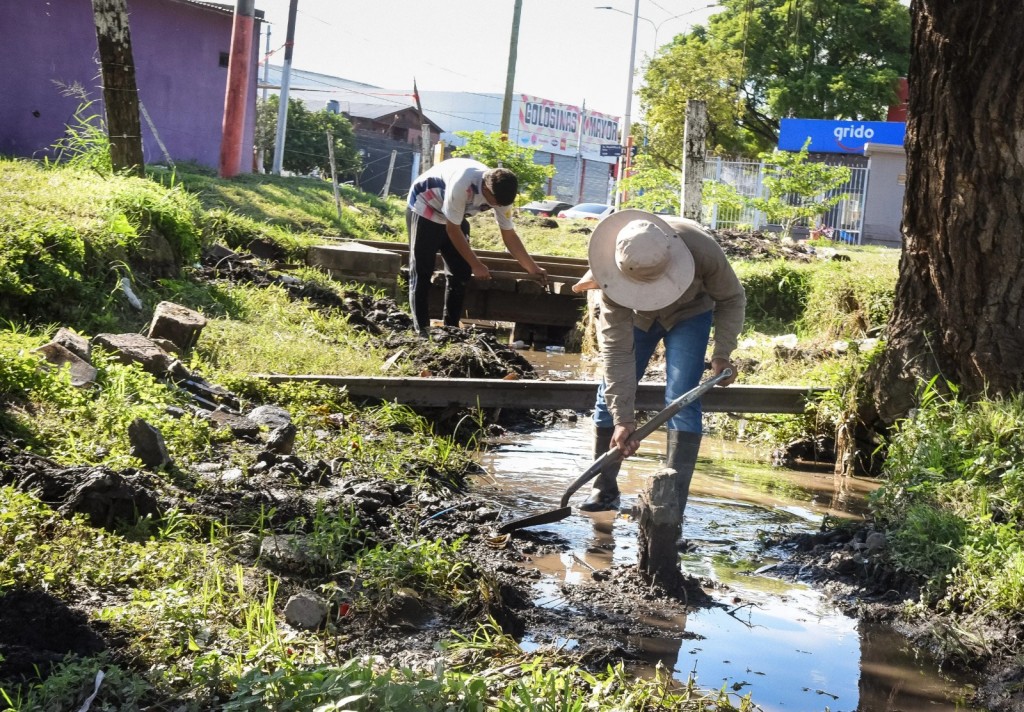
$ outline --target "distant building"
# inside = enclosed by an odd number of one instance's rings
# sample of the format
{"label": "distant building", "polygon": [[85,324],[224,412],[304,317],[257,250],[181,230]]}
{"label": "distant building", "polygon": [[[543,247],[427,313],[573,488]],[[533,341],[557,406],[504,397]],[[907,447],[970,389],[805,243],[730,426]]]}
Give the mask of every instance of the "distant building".
{"label": "distant building", "polygon": [[[601,155],[601,145],[618,145],[619,121],[616,117],[518,93],[513,98],[508,139],[519,145],[535,149],[534,162],[556,166],[556,173],[546,187],[546,193],[566,202],[606,202],[609,197],[609,180],[616,158]],[[301,98],[307,107],[314,110],[333,105],[352,120],[354,127],[381,129],[389,116],[396,122],[389,132],[407,136],[410,151],[415,154],[410,163],[414,173],[418,171],[420,132],[407,125],[415,110],[415,98],[411,89],[390,89],[292,68],[289,84],[289,98]],[[444,126],[437,138],[450,147],[462,145],[465,141],[455,133],[462,131],[493,133],[500,130],[504,95],[495,93],[421,91],[419,95],[425,119],[432,127]],[[382,163],[379,155],[371,155],[363,142],[370,137],[366,130],[359,130],[357,136],[365,167],[360,180],[364,189],[387,172],[388,163]],[[395,168],[389,192],[400,193],[408,189],[409,182]],[[274,92],[280,85],[281,67],[269,65],[266,85]]]}
{"label": "distant building", "polygon": [[[233,23],[233,5],[189,0],[127,0],[132,44],[141,112],[144,158],[146,162],[191,161],[214,169],[219,163],[228,63]],[[0,47],[0,98],[0,154],[23,157],[53,157],[52,145],[62,137],[84,99],[67,93],[67,88],[75,88],[93,104],[86,113],[104,115],[96,32],[91,3],[81,0],[16,0],[0,3],[0,25],[5,31]],[[254,42],[242,156],[252,156],[255,120],[258,49]],[[243,170],[251,170],[250,162],[243,160]],[[257,12],[257,29],[262,21],[262,12]]]}

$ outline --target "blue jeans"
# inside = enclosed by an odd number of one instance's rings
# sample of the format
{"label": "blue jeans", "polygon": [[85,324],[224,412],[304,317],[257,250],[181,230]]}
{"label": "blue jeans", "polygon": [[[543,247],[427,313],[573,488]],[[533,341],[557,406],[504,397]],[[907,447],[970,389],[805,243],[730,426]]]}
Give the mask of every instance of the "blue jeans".
{"label": "blue jeans", "polygon": [[[634,327],[634,348],[637,379],[638,384],[660,340],[665,340],[666,382],[665,401],[666,405],[698,385],[705,368],[705,359],[712,321],[712,310],[675,324],[668,332],[656,321],[647,332]],[[702,410],[699,398],[682,409],[667,422],[667,429],[702,434]],[[606,428],[614,427],[614,421],[605,401],[604,394],[606,385],[603,379],[598,390],[593,419],[597,427]]]}

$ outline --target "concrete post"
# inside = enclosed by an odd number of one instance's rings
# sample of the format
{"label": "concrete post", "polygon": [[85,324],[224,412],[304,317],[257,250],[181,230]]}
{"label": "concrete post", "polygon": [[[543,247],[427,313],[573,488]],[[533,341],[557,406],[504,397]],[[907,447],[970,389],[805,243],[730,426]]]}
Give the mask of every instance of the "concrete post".
{"label": "concrete post", "polygon": [[680,203],[682,216],[697,221],[701,220],[701,200],[707,137],[709,126],[706,102],[692,99],[687,102],[686,124],[685,122],[682,185]]}

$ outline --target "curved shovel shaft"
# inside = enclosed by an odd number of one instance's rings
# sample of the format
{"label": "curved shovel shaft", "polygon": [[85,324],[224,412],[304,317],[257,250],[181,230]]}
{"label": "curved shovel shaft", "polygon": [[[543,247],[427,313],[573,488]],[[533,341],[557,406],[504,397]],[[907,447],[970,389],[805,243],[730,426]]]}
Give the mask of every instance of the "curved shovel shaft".
{"label": "curved shovel shaft", "polygon": [[[638,443],[655,431],[687,405],[701,397],[705,392],[722,381],[732,376],[732,369],[726,368],[720,373],[708,379],[689,391],[679,396],[634,432],[630,439]],[[569,487],[562,496],[560,504],[561,509],[567,507],[570,497],[584,485],[595,477],[607,467],[622,459],[622,452],[616,447],[609,450],[594,461]]]}

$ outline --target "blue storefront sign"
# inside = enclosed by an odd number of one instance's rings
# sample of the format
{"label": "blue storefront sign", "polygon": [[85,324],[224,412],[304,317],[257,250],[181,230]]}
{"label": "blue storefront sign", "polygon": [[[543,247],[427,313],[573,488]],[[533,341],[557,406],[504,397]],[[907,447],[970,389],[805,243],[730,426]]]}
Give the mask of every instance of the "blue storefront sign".
{"label": "blue storefront sign", "polygon": [[904,122],[837,121],[831,120],[797,119],[781,119],[778,149],[798,152],[809,138],[811,142],[808,150],[813,153],[845,153],[862,154],[866,143],[894,145],[903,146],[906,127]]}

